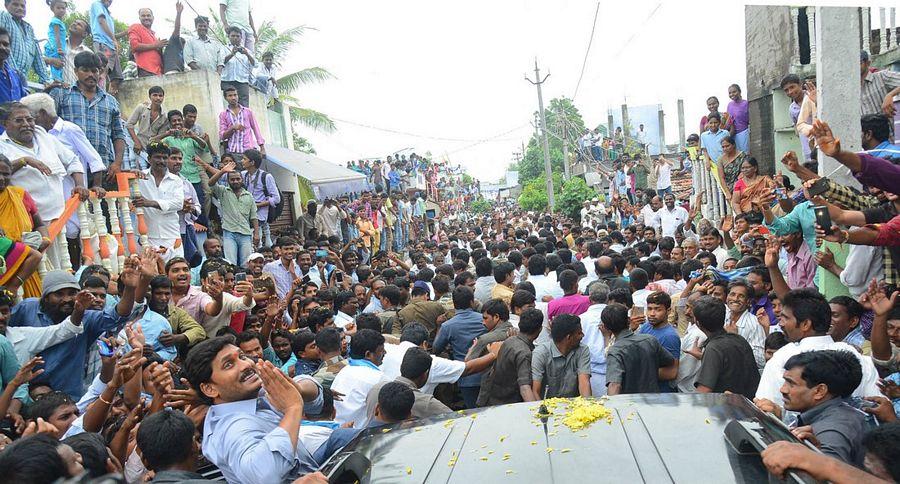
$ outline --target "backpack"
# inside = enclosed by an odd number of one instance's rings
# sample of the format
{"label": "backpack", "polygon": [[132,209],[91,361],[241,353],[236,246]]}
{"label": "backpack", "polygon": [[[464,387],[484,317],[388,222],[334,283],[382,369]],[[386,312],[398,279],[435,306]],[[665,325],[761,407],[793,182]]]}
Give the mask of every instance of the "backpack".
{"label": "backpack", "polygon": [[[278,189],[279,201],[273,208],[270,205],[266,222],[271,223],[275,221],[282,213],[284,208],[284,195],[280,189]],[[267,188],[266,177],[271,175],[263,170],[259,170],[262,181],[262,186],[264,194],[267,198],[271,196]]]}

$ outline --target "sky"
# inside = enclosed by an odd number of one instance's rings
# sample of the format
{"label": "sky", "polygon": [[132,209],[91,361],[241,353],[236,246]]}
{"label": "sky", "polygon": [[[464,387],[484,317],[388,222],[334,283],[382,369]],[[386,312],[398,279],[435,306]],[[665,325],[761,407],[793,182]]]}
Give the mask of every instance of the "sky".
{"label": "sky", "polygon": [[[319,157],[341,165],[352,159],[381,157],[408,148],[463,165],[471,175],[486,182],[498,181],[534,130],[530,123],[537,108],[536,90],[524,77],[533,77],[536,59],[543,75],[550,74],[542,88],[545,105],[554,97],[574,97],[598,4],[596,0],[513,0],[440,2],[403,0],[378,1],[344,0],[335,1],[267,0],[251,2],[256,22],[274,19],[278,29],[302,25],[311,27],[281,69],[285,73],[312,66],[327,68],[336,78],[304,87],[295,93],[302,106],[326,113],[336,121],[337,132],[327,134],[300,127],[297,132],[311,141]],[[628,105],[661,104],[665,113],[666,143],[678,142],[677,98],[684,99],[688,135],[707,111],[704,100],[716,94],[725,108],[729,84],[745,86],[744,5],[739,1],[659,0],[600,0],[594,36],[575,102],[589,128],[606,122],[608,109]],[[129,23],[137,22],[137,9],[150,4],[156,13],[158,33],[170,29],[165,20],[175,18],[174,1],[115,0],[110,9],[115,18]],[[31,0],[27,16],[39,37],[45,35],[51,13],[43,1]],[[189,5],[204,14],[218,2],[211,0],[188,0]],[[78,10],[87,10],[90,0],[74,0]],[[185,6],[186,23],[195,13]]]}

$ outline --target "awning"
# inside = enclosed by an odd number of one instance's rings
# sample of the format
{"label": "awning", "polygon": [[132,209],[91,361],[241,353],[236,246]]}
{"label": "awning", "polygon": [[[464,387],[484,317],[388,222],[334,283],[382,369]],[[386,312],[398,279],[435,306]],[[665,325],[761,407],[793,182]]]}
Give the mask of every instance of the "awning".
{"label": "awning", "polygon": [[273,145],[266,145],[266,156],[267,160],[305,179],[319,198],[329,198],[351,193],[358,193],[369,189],[369,184],[365,175],[309,154],[288,149]]}

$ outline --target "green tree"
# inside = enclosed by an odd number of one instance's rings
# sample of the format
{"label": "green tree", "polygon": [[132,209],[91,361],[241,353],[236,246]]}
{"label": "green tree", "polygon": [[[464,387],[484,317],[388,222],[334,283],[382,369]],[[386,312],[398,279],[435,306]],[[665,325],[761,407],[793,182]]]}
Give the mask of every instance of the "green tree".
{"label": "green tree", "polygon": [[297,151],[315,155],[316,151],[308,139],[301,136],[295,133],[293,133],[292,145],[294,150]]}
{"label": "green tree", "polygon": [[474,201],[471,205],[471,209],[474,213],[479,214],[486,213],[491,210],[491,203],[481,197],[480,199]]}
{"label": "green tree", "polygon": [[544,178],[536,178],[524,185],[522,192],[518,199],[518,204],[523,210],[530,211],[545,211],[548,207],[549,201],[545,185]]}
{"label": "green tree", "polygon": [[[548,142],[552,173],[564,174],[563,155],[563,139],[568,143],[570,157],[574,157],[577,138],[582,135],[585,129],[585,124],[580,113],[571,100],[564,98],[553,98],[545,108],[545,112],[548,134]],[[542,145],[539,138],[533,135],[527,145],[524,159],[518,163],[520,182],[523,186],[529,181],[544,175],[544,162]]]}
{"label": "green tree", "polygon": [[597,195],[595,191],[586,185],[585,181],[578,176],[564,182],[561,195],[557,201],[557,210],[575,221],[580,219],[580,210],[585,200],[589,200]]}

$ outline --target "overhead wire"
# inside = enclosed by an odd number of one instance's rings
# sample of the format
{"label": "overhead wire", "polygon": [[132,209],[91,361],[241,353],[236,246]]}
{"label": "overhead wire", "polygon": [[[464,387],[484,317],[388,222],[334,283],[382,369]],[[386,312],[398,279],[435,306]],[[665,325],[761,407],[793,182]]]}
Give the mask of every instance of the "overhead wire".
{"label": "overhead wire", "polygon": [[[474,143],[496,138],[498,136],[493,136],[486,138],[460,138],[444,137],[413,133],[395,129],[376,126],[332,117],[331,119],[338,122],[364,128],[395,134],[424,139],[439,141]],[[505,132],[506,134],[522,127],[517,125],[517,127]]]}
{"label": "overhead wire", "polygon": [[590,51],[594,37],[596,27],[599,14],[600,5],[600,1],[598,0],[595,11],[590,37],[585,53],[581,70],[572,98],[573,104],[578,93],[584,74],[589,56]]}

